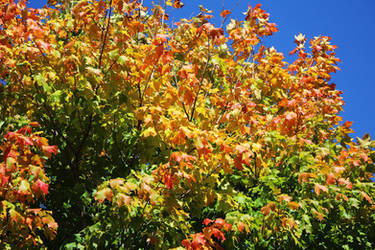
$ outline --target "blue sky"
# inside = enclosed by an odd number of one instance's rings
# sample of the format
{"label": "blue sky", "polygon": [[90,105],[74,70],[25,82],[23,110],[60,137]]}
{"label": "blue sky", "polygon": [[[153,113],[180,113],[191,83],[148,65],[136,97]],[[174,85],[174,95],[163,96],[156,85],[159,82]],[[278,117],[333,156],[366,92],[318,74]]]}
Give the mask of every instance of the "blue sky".
{"label": "blue sky", "polygon": [[[302,32],[308,38],[320,35],[326,35],[332,37],[332,44],[338,45],[337,55],[342,61],[338,66],[342,69],[333,78],[332,82],[336,83],[338,89],[343,90],[345,105],[342,114],[344,120],[353,121],[353,128],[356,133],[352,135],[361,137],[367,132],[375,139],[375,114],[373,110],[375,102],[372,95],[375,90],[375,66],[375,49],[373,45],[375,40],[375,0],[316,0],[312,1],[290,0],[241,0],[231,16],[233,18],[244,19],[242,12],[246,11],[249,4],[254,6],[258,3],[262,3],[262,8],[271,14],[271,22],[275,22],[280,30],[268,39],[267,44],[273,45],[277,50],[287,55],[294,47],[294,36]],[[177,20],[183,17],[189,17],[199,13],[199,4],[213,11],[215,16],[219,16],[223,5],[222,0],[181,0],[186,5],[181,9],[171,11],[171,18]],[[35,8],[43,6],[47,1],[43,0],[31,0],[29,5]],[[224,0],[225,9],[232,10],[238,0]],[[149,3],[152,1],[144,0]]]}

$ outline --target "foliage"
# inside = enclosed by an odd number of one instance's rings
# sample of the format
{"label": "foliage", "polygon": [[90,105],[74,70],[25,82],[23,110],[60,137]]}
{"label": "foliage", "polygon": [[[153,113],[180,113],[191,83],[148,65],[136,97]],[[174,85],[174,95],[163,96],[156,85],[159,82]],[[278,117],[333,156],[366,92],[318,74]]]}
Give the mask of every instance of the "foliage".
{"label": "foliage", "polygon": [[[31,246],[42,243],[42,238],[53,239],[55,236],[57,225],[51,215],[51,211],[43,210],[36,201],[41,201],[41,198],[46,196],[48,192],[48,186],[49,178],[45,175],[44,166],[45,162],[51,155],[57,153],[57,146],[49,146],[46,138],[38,136],[39,132],[33,133],[30,127],[26,126],[15,132],[8,132],[4,137],[4,141],[0,149],[2,152],[3,160],[0,164],[0,176],[1,180],[0,187],[0,222],[1,226],[0,237],[0,245],[2,249],[22,248]],[[30,125],[39,126],[35,122]]]}
{"label": "foliage", "polygon": [[[47,176],[51,179],[49,193],[44,203],[59,225],[56,240],[43,242],[31,230],[29,241],[50,247],[115,249],[166,248],[184,247],[188,249],[215,248],[234,249],[303,247],[320,248],[373,248],[375,244],[374,185],[372,181],[375,142],[367,135],[355,141],[349,135],[352,131],[350,122],[341,123],[342,94],[331,81],[331,74],[339,70],[330,37],[320,36],[309,41],[301,34],[295,37],[296,47],[291,53],[294,63],[287,63],[282,53],[262,45],[262,40],[277,31],[276,25],[269,21],[269,15],[257,5],[248,8],[243,21],[231,19],[229,9],[222,12],[222,23],[218,27],[211,23],[211,11],[201,6],[198,16],[169,24],[167,8],[182,8],[183,2],[167,0],[161,5],[143,6],[140,1],[122,0],[96,1],[49,1],[50,8],[28,9],[24,1],[0,0],[0,77],[5,83],[1,88],[1,118],[5,121],[16,115],[38,123],[51,143],[59,146],[59,154],[48,160]],[[28,128],[13,134],[21,138],[32,133]],[[10,234],[4,242],[9,245],[20,239]],[[23,144],[14,144],[20,149],[19,154],[27,154]],[[27,229],[24,220],[16,225]],[[12,202],[9,197],[1,202]]]}

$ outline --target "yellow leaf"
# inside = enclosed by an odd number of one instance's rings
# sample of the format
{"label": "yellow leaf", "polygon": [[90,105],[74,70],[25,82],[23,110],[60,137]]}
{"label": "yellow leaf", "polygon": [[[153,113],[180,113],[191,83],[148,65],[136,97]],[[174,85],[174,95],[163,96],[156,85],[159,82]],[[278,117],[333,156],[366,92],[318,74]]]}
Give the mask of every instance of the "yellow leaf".
{"label": "yellow leaf", "polygon": [[154,128],[152,127],[150,127],[148,128],[141,133],[141,136],[146,137],[152,136],[156,136],[157,134]]}

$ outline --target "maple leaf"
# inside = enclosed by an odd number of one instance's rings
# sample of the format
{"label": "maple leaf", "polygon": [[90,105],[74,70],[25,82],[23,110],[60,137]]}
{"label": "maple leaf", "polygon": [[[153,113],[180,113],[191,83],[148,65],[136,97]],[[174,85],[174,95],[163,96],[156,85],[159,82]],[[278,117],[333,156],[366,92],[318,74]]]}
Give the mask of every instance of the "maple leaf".
{"label": "maple leaf", "polygon": [[222,241],[223,242],[224,242],[226,238],[225,237],[224,233],[218,229],[216,228],[212,228],[212,235],[216,237],[217,239]]}
{"label": "maple leaf", "polygon": [[361,191],[361,193],[362,197],[366,199],[369,204],[372,204],[372,201],[368,194],[364,193],[366,192]]}
{"label": "maple leaf", "polygon": [[173,7],[176,8],[181,8],[185,5],[180,1],[182,0],[174,0],[173,3]]}
{"label": "maple leaf", "polygon": [[44,49],[44,51],[48,52],[51,48],[51,44],[48,43],[41,40],[39,40],[36,42],[39,47]]}
{"label": "maple leaf", "polygon": [[188,239],[184,239],[181,244],[187,249],[189,249],[191,246],[191,241]]}
{"label": "maple leaf", "polygon": [[101,190],[100,190],[95,193],[94,197],[99,203],[103,203],[106,199],[109,201],[111,201],[113,196],[113,193],[111,189],[109,188],[105,188]]}
{"label": "maple leaf", "polygon": [[336,179],[333,173],[329,173],[331,174],[327,174],[326,181],[326,183],[327,185],[331,185],[336,183]]}
{"label": "maple leaf", "polygon": [[285,116],[285,119],[289,121],[293,120],[297,117],[296,113],[292,112],[287,112]]}
{"label": "maple leaf", "polygon": [[53,154],[56,155],[58,150],[57,146],[53,145],[54,146],[44,145],[43,144],[42,149],[43,151],[47,157],[50,157],[52,153]]}
{"label": "maple leaf", "polygon": [[30,126],[34,127],[38,127],[41,125],[39,123],[34,121],[35,122],[30,122]]}
{"label": "maple leaf", "polygon": [[[30,194],[30,183],[29,185],[28,181],[24,180],[22,180],[18,188],[18,193],[21,195],[25,195]],[[47,187],[47,191],[48,193],[48,189]]]}
{"label": "maple leaf", "polygon": [[132,200],[130,196],[123,194],[117,194],[116,197],[116,199],[118,207],[120,207],[124,205],[129,206],[131,204]]}
{"label": "maple leaf", "polygon": [[288,202],[288,206],[290,209],[295,210],[300,207],[299,203],[293,201],[289,201],[291,202]]}
{"label": "maple leaf", "polygon": [[221,14],[220,15],[224,18],[226,18],[230,13],[231,15],[231,11],[230,11],[226,9],[226,10],[221,11]]}
{"label": "maple leaf", "polygon": [[17,133],[25,135],[30,134],[32,133],[32,129],[28,126],[25,126],[23,127],[17,131]]}
{"label": "maple leaf", "polygon": [[295,36],[295,39],[296,43],[300,43],[305,41],[306,40],[305,35],[304,35],[300,33],[300,34]]}
{"label": "maple leaf", "polygon": [[193,249],[201,249],[202,246],[205,246],[207,241],[203,233],[199,233],[192,235],[192,240],[191,245]]}
{"label": "maple leaf", "polygon": [[35,192],[39,192],[39,189],[44,195],[48,194],[48,189],[49,185],[39,179],[37,181],[33,183],[32,188],[33,191]]}
{"label": "maple leaf", "polygon": [[225,220],[221,218],[217,218],[215,221],[215,224],[219,226],[220,227],[224,226],[225,222]]}
{"label": "maple leaf", "polygon": [[243,231],[246,225],[242,222],[239,222],[237,226],[237,228],[241,233]]}
{"label": "maple leaf", "polygon": [[321,192],[321,191],[326,192],[328,192],[328,188],[322,185],[316,183],[314,187],[314,192],[319,196]]}
{"label": "maple leaf", "polygon": [[261,209],[261,211],[265,216],[269,215],[271,211],[275,211],[276,209],[276,204],[275,202],[271,202],[269,203]]}
{"label": "maple leaf", "polygon": [[209,226],[207,225],[213,222],[213,221],[207,218],[203,220],[203,224],[206,226]]}
{"label": "maple leaf", "polygon": [[174,178],[170,175],[172,174],[167,173],[166,174],[165,173],[163,177],[164,181],[165,186],[166,184],[167,189],[172,189],[173,187],[173,180]]}
{"label": "maple leaf", "polygon": [[321,221],[325,218],[324,217],[323,214],[322,214],[314,209],[313,210],[312,209],[313,213],[317,215],[320,222]]}
{"label": "maple leaf", "polygon": [[122,179],[112,179],[109,181],[110,185],[110,186],[112,189],[124,184],[124,180]]}
{"label": "maple leaf", "polygon": [[278,200],[280,202],[284,201],[289,202],[290,202],[292,198],[290,196],[283,194],[281,195],[279,195]]}
{"label": "maple leaf", "polygon": [[182,153],[180,152],[175,152],[171,153],[170,157],[170,161],[173,160],[178,163],[181,162],[182,158]]}
{"label": "maple leaf", "polygon": [[340,200],[338,199],[342,198],[346,201],[348,201],[349,200],[347,196],[343,194],[340,193],[336,195],[336,200]]}

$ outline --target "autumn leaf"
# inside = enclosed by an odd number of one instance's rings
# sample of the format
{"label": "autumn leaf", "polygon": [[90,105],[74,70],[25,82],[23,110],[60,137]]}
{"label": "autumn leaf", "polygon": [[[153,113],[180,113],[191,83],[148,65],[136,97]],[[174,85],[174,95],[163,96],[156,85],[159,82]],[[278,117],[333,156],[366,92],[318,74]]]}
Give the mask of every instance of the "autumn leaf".
{"label": "autumn leaf", "polygon": [[33,191],[35,192],[39,192],[39,189],[45,196],[48,192],[48,189],[49,185],[38,179],[32,186]]}
{"label": "autumn leaf", "polygon": [[321,191],[326,192],[328,192],[328,188],[322,185],[316,183],[314,187],[314,192],[319,196],[321,192]]}
{"label": "autumn leaf", "polygon": [[103,188],[105,189],[99,190],[99,191],[95,193],[95,198],[99,203],[103,203],[106,199],[110,201],[112,201],[113,193],[111,189],[109,188]]}
{"label": "autumn leaf", "polygon": [[42,148],[43,151],[49,158],[51,155],[52,154],[56,155],[58,150],[57,146],[54,145],[52,146],[43,145]]}
{"label": "autumn leaf", "polygon": [[231,15],[231,11],[230,11],[226,9],[227,10],[223,10],[220,14],[223,18],[226,18],[230,13]]}
{"label": "autumn leaf", "polygon": [[176,8],[181,8],[185,5],[179,0],[174,0],[173,3],[173,7]]}

